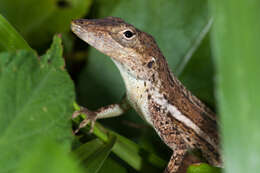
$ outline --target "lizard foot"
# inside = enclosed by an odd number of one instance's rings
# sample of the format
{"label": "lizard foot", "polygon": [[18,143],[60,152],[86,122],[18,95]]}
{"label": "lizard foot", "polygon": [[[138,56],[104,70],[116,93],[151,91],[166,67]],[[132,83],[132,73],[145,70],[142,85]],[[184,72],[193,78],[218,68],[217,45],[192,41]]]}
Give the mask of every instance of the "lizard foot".
{"label": "lizard foot", "polygon": [[91,123],[91,127],[90,132],[91,133],[93,132],[94,126],[95,123],[97,118],[97,114],[94,112],[87,109],[88,108],[81,107],[79,111],[75,111],[72,116],[72,120],[73,119],[77,117],[81,114],[85,114],[87,117],[80,123],[78,128],[74,131],[74,134],[78,133],[79,130],[84,127],[88,124]]}

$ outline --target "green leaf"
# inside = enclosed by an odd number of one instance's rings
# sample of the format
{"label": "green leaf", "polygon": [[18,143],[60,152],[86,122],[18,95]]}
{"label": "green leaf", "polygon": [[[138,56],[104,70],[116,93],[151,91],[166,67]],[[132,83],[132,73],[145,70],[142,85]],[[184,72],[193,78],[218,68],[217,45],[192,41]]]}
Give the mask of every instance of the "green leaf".
{"label": "green leaf", "polygon": [[37,173],[71,173],[71,172],[75,173],[79,173],[83,172],[76,163],[72,156],[68,154],[67,150],[65,149],[56,142],[49,140],[45,138],[41,138],[41,140],[34,146],[32,148],[21,161],[19,164],[16,172],[19,173],[35,173],[37,170]]}
{"label": "green leaf", "polygon": [[207,35],[202,42],[199,47],[194,53],[192,57],[186,65],[185,69],[182,72],[179,77],[179,78],[182,82],[193,94],[197,96],[203,101],[208,104],[212,107],[215,107],[214,86],[214,75],[213,60],[211,52],[209,35]]}
{"label": "green leaf", "polygon": [[76,149],[76,154],[81,157],[79,159],[81,160],[82,164],[85,168],[86,172],[93,173],[97,173],[100,169],[104,163],[111,151],[116,141],[116,137],[113,135],[114,136],[110,136],[106,144],[100,144],[100,141],[96,139],[85,144],[80,146],[80,147],[77,151]]}
{"label": "green leaf", "polygon": [[61,47],[59,39],[55,37],[51,50],[47,53],[51,55],[48,61],[44,61],[44,56],[41,62],[34,52],[22,51],[18,51],[11,53],[0,53],[0,93],[1,97],[0,104],[0,149],[1,153],[0,158],[1,168],[2,172],[10,172],[17,169],[17,165],[22,157],[30,151],[31,147],[41,138],[45,136],[58,142],[65,147],[68,152],[69,150],[72,139],[71,125],[69,120],[73,111],[72,105],[75,97],[73,84],[69,76],[65,70],[59,66],[55,63],[62,60],[61,54],[57,54],[57,52],[61,52]]}
{"label": "green leaf", "polygon": [[130,140],[125,137],[115,133],[111,132],[112,133],[117,136],[118,139],[113,149],[113,152],[119,157],[124,160],[130,165],[137,170],[140,170],[144,168],[142,167],[149,167],[147,163],[152,164],[160,168],[161,167],[165,166],[165,161],[160,158],[153,153],[150,153],[146,151],[139,146],[137,144]]}
{"label": "green leaf", "polygon": [[77,157],[80,161],[83,161],[96,152],[105,144],[99,139],[97,138],[95,139],[94,139],[88,142],[81,145],[75,150],[73,152]]}
{"label": "green leaf", "polygon": [[64,71],[65,63],[62,57],[62,50],[61,39],[59,35],[55,35],[53,39],[53,44],[52,44],[50,49],[48,50],[44,56],[42,56],[40,60],[41,60],[43,64],[51,66],[55,66],[53,67],[58,68]]}
{"label": "green leaf", "polygon": [[24,49],[32,51],[32,50],[30,47],[22,37],[10,24],[0,13],[0,51],[11,51],[19,49]]}
{"label": "green leaf", "polygon": [[207,164],[203,163],[201,164],[196,164],[189,166],[188,170],[187,168],[187,173],[221,173],[221,169],[216,167],[213,167]]}
{"label": "green leaf", "polygon": [[260,125],[260,91],[259,93],[260,83],[259,77],[260,71],[259,65],[260,63],[259,53],[260,37],[260,25],[259,14],[260,0],[245,1],[227,0],[218,0],[216,1],[211,1],[211,11],[215,19],[212,35],[213,37],[213,45],[216,65],[217,77],[217,94],[219,106],[219,112],[221,116],[221,124],[223,147],[223,151],[225,166],[225,172],[232,173],[259,172],[260,168]]}
{"label": "green leaf", "polygon": [[115,171],[115,169],[117,173],[127,173],[127,172],[126,168],[125,168],[119,164],[114,160],[109,157],[107,160],[106,158],[106,160],[99,172],[100,173],[110,173]]}

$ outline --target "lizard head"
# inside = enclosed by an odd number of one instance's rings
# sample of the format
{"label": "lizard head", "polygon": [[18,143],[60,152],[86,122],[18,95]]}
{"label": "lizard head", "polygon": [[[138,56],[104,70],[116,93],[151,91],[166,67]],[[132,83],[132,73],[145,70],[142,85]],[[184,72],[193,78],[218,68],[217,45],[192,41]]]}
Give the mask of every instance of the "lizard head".
{"label": "lizard head", "polygon": [[116,64],[121,72],[123,71],[130,75],[134,76],[136,78],[145,80],[150,78],[159,68],[160,60],[163,56],[160,51],[153,37],[146,33],[139,30],[133,26],[123,21],[122,19],[114,17],[109,17],[101,19],[80,19],[72,21],[71,28],[74,33],[83,40],[101,52],[112,58],[112,59]]}

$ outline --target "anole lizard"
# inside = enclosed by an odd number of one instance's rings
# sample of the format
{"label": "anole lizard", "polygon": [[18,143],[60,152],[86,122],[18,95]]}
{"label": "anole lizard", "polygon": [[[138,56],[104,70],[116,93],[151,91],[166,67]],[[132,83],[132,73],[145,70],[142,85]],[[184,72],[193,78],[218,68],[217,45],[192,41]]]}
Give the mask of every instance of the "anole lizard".
{"label": "anole lizard", "polygon": [[84,127],[90,120],[95,121],[96,119],[120,115],[128,109],[129,105],[135,109],[141,117],[147,121],[156,131],[161,138],[173,151],[172,155],[165,172],[176,173],[181,165],[184,157],[189,149],[200,149],[203,155],[208,162],[215,166],[221,166],[222,162],[220,157],[219,140],[216,117],[214,113],[189,91],[180,82],[171,72],[169,68],[166,60],[152,36],[146,33],[141,31],[119,18],[113,17],[108,17],[101,19],[80,19],[72,21],[71,28],[74,33],[83,40],[98,50],[111,58],[118,68],[124,81],[126,89],[126,96],[120,104],[115,104],[100,108],[99,110],[93,112],[83,107],[80,111],[74,113],[73,118],[81,113],[85,113],[90,117],[81,123],[79,128]]}

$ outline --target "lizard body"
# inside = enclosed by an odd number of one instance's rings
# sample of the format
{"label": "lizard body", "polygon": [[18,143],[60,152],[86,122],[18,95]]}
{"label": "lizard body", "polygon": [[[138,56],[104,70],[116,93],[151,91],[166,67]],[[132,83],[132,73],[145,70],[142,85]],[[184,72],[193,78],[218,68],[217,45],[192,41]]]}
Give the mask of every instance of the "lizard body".
{"label": "lizard body", "polygon": [[72,31],[79,37],[86,42],[111,58],[118,68],[124,81],[126,89],[126,98],[130,105],[153,127],[164,142],[173,150],[173,154],[165,171],[173,173],[177,172],[185,155],[189,149],[200,149],[203,155],[211,165],[221,166],[221,161],[219,149],[219,138],[217,128],[217,123],[215,114],[208,108],[204,104],[182,85],[180,81],[171,73],[166,60],[160,50],[152,36],[146,33],[141,31],[119,18],[112,17],[108,17],[103,19],[80,19],[72,21]]}

